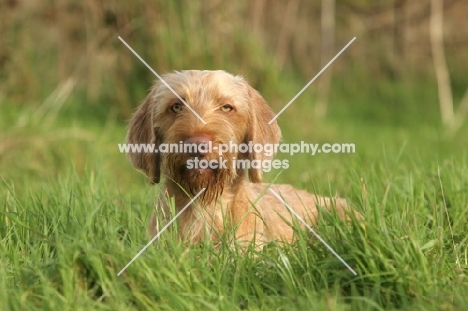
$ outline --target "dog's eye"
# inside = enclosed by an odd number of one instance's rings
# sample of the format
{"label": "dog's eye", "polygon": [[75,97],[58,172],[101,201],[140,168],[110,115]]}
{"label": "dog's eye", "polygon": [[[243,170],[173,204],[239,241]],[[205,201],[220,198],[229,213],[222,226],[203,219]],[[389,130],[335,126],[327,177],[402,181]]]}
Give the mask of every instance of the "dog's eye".
{"label": "dog's eye", "polygon": [[178,113],[183,110],[183,104],[179,103],[176,103],[174,104],[169,108],[175,113]]}
{"label": "dog's eye", "polygon": [[226,104],[222,106],[221,109],[223,112],[229,112],[233,110],[233,107],[231,105],[227,104]]}

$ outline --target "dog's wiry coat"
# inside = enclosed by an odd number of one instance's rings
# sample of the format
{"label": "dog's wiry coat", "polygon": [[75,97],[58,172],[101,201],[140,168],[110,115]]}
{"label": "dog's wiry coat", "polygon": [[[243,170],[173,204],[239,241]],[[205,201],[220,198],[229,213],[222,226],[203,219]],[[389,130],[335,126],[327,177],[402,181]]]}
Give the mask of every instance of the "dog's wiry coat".
{"label": "dog's wiry coat", "polygon": [[[159,183],[162,176],[165,180],[158,203],[158,211],[168,216],[167,198],[174,198],[176,208],[180,210],[200,191],[205,188],[204,193],[178,218],[182,239],[195,243],[207,239],[216,240],[227,229],[236,229],[235,240],[240,241],[252,241],[255,237],[256,243],[274,240],[293,241],[292,216],[282,202],[266,189],[270,186],[262,182],[262,169],[242,169],[233,167],[233,159],[252,160],[270,160],[272,156],[256,153],[224,153],[221,158],[227,162],[227,168],[219,169],[187,169],[187,161],[196,157],[208,160],[219,160],[218,152],[194,155],[180,152],[178,153],[130,153],[129,157],[133,165],[144,172],[152,183]],[[127,141],[133,144],[178,144],[182,142],[211,142],[214,147],[224,144],[234,143],[273,144],[280,142],[281,133],[276,121],[268,125],[274,114],[260,94],[255,90],[241,77],[231,75],[223,71],[202,71],[190,70],[163,75],[163,78],[207,124],[205,124],[192,112],[162,83],[158,82],[133,116],[130,125]],[[271,185],[272,189],[281,195],[292,208],[311,225],[315,223],[318,212],[318,205],[327,209],[335,208],[341,217],[346,217],[347,203],[342,199],[332,199],[318,196],[296,189],[289,185]],[[155,235],[158,229],[157,218],[154,214],[150,223],[150,232]]]}

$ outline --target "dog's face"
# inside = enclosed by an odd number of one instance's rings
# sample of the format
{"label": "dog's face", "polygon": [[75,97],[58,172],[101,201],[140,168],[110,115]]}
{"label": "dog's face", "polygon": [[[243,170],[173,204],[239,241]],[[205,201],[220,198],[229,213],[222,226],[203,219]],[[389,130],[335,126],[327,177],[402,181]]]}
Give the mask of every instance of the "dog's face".
{"label": "dog's face", "polygon": [[[190,144],[207,146],[211,144],[211,151],[201,148],[184,152],[178,152],[142,154],[137,153],[129,154],[133,165],[144,171],[153,183],[160,181],[160,171],[166,177],[178,184],[191,194],[197,194],[202,188],[206,188],[205,199],[212,200],[220,194],[225,186],[230,186],[244,176],[244,170],[237,168],[233,164],[234,159],[263,160],[270,158],[259,153],[223,152],[220,156],[218,146],[223,145],[247,143],[251,142],[255,144],[278,143],[280,138],[280,131],[275,120],[270,126],[268,122],[273,118],[274,114],[259,93],[247,84],[243,78],[231,75],[223,71],[199,71],[191,70],[164,75],[163,79],[190,107],[186,106],[165,84],[158,82],[132,118],[128,135],[128,143],[139,144],[155,144],[158,148],[162,144],[175,144],[180,146]],[[260,182],[262,178],[262,169],[249,169],[249,175],[251,182]],[[195,160],[202,160],[215,164],[211,167],[197,166]],[[193,111],[197,113],[206,123],[202,122]]]}

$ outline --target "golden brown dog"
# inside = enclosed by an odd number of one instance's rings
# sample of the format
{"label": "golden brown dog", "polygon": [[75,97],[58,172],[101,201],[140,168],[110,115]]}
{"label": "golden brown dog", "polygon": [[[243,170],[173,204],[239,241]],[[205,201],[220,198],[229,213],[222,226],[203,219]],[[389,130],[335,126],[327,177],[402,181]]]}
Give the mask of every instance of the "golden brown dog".
{"label": "golden brown dog", "polygon": [[[205,190],[178,219],[182,238],[191,242],[197,242],[207,239],[217,240],[225,231],[236,232],[234,238],[238,241],[250,241],[254,239],[257,244],[273,240],[292,241],[294,237],[292,226],[293,216],[285,206],[268,188],[270,187],[277,193],[303,218],[311,225],[315,224],[319,206],[330,209],[334,208],[344,218],[348,207],[344,199],[332,199],[313,195],[288,185],[271,185],[262,183],[262,169],[237,167],[236,160],[271,160],[272,156],[255,152],[226,152],[221,155],[217,152],[199,148],[204,151],[153,153],[130,153],[129,157],[133,165],[144,172],[152,183],[159,183],[162,174],[165,180],[158,202],[158,212],[169,218],[168,200],[172,199],[178,212],[205,187]],[[279,142],[281,133],[276,121],[268,125],[274,114],[260,94],[250,86],[242,77],[234,76],[223,71],[204,71],[190,70],[163,75],[163,79],[206,123],[205,125],[164,83],[158,82],[133,116],[129,128],[127,143],[136,144],[154,144],[156,148],[164,144],[194,144],[198,146],[212,145],[214,149],[222,144],[235,143],[274,144]],[[226,166],[221,168],[189,168],[189,160],[225,161]],[[161,226],[155,213],[150,223],[150,231],[154,236]]]}

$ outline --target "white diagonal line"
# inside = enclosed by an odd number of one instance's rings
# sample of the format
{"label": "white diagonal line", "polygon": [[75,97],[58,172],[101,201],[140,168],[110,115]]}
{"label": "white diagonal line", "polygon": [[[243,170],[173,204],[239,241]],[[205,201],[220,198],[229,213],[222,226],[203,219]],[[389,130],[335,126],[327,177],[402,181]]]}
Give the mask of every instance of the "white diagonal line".
{"label": "white diagonal line", "polygon": [[204,192],[206,188],[203,188],[183,209],[179,212],[177,214],[159,233],[154,237],[151,240],[138,254],[134,256],[132,260],[116,275],[119,276],[137,259],[154,241],[172,224],[189,206]]}
{"label": "white diagonal line", "polygon": [[312,229],[295,211],[280,197],[278,193],[276,193],[273,189],[269,188],[270,191],[287,207],[289,211],[295,215],[315,236],[336,256],[354,275],[358,275],[357,274],[341,257]]}
{"label": "white diagonal line", "polygon": [[316,78],[322,74],[336,59],[356,38],[355,36],[335,57],[325,65],[323,69],[311,80],[310,81],[297,95],[279,112],[267,123],[270,124],[276,119],[277,119],[280,114],[284,112],[284,110],[288,108],[301,94],[306,89],[316,80]]}
{"label": "white diagonal line", "polygon": [[204,121],[204,119],[199,116],[186,102],[183,98],[178,95],[169,84],[164,81],[161,76],[148,65],[131,47],[119,36],[118,38],[135,56],[155,75],[156,75],[159,80],[177,97],[191,112],[195,114],[195,115],[203,124],[207,124],[208,123]]}

